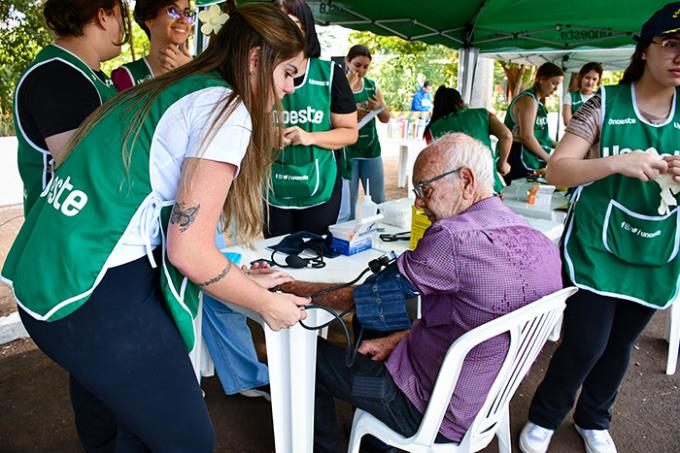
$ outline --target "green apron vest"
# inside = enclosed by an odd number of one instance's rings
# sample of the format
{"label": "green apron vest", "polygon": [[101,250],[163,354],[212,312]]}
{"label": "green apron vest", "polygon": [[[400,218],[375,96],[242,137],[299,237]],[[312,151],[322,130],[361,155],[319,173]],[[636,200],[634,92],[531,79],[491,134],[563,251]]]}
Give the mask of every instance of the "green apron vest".
{"label": "green apron vest", "polygon": [[[92,83],[99,95],[102,104],[112,97],[117,93],[115,88],[110,80],[102,81],[89,66],[73,53],[54,44],[50,44],[41,50],[17,83],[14,95],[14,117],[18,146],[18,168],[24,187],[24,215],[26,216],[51,178],[52,174],[53,161],[49,150],[33,143],[25,133],[22,127],[18,112],[18,108],[16,103],[22,83],[32,70],[41,65],[54,60],[59,60],[73,67]],[[54,89],[60,89],[56,85]]]}
{"label": "green apron vest", "polygon": [[[375,118],[373,118],[358,131],[358,139],[356,143],[347,147],[349,151],[350,158],[373,158],[381,156],[381,148],[377,132]],[[370,97],[375,97],[377,93],[377,89],[375,81],[364,77],[363,82],[363,87],[361,91],[354,93],[354,98],[356,103],[366,103]]]}
{"label": "green apron vest", "polygon": [[[272,166],[269,202],[272,206],[302,208],[319,205],[328,201],[331,197],[337,173],[334,151],[314,146],[292,145],[286,147],[280,152]],[[303,84],[295,89],[295,93],[284,96],[282,102],[284,127],[297,126],[308,132],[319,132],[331,130],[330,112],[332,79],[334,63],[316,58],[311,58],[308,62]]]}
{"label": "green apron vest", "polygon": [[[628,300],[655,308],[663,308],[670,304],[677,294],[680,262],[677,256],[680,239],[680,212],[677,207],[667,215],[658,215],[657,209],[660,202],[660,186],[655,182],[645,182],[618,174],[614,174],[603,179],[578,187],[572,199],[572,206],[564,241],[565,265],[571,280],[577,286],[604,295]],[[600,158],[627,153],[633,150],[655,148],[660,155],[680,154],[680,89],[676,89],[673,112],[667,124],[655,126],[643,121],[634,108],[634,86],[627,84],[602,88],[603,123],[600,139]]]}
{"label": "green apron vest", "polygon": [[571,97],[571,110],[572,116],[585,102],[585,101],[580,91],[578,89],[577,91],[573,91],[569,93]]}
{"label": "green apron vest", "polygon": [[352,174],[352,158],[350,153],[347,148],[348,147],[343,147],[341,151],[341,158],[340,165],[341,175],[343,179],[351,180]]}
{"label": "green apron vest", "polygon": [[[18,304],[38,320],[53,321],[66,317],[85,303],[108,269],[111,255],[121,240],[135,214],[142,213],[142,236],[149,237],[160,228],[163,260],[161,274],[161,284],[169,311],[188,349],[192,350],[194,343],[193,319],[197,314],[199,289],[178,272],[166,259],[164,242],[167,223],[174,200],[163,200],[155,193],[150,175],[152,168],[150,151],[156,127],[165,112],[178,100],[203,88],[228,85],[215,73],[189,76],[169,87],[158,97],[141,127],[132,151],[129,172],[125,169],[121,156],[123,134],[136,110],[125,100],[105,116],[76,147],[60,167],[31,210],[10,251],[2,271],[2,278],[12,285]],[[153,255],[148,244],[147,254],[154,265]]]}
{"label": "green apron vest", "polygon": [[[504,123],[513,133],[514,136],[518,136],[518,124],[512,113],[514,107],[517,101],[523,96],[530,96],[536,103],[538,108],[534,128],[534,135],[541,146],[550,155],[553,150],[553,145],[549,135],[547,111],[544,105],[539,101],[533,88],[522,92],[513,99],[508,108]],[[545,166],[546,162],[538,158],[535,154],[521,146],[521,162],[528,171],[535,171]]]}
{"label": "green apron vest", "polygon": [[132,80],[134,85],[137,85],[148,80],[150,80],[154,77],[149,64],[146,57],[124,64],[120,67],[125,69],[129,74]]}
{"label": "green apron vest", "polygon": [[494,191],[499,194],[505,186],[496,166],[497,156],[492,149],[490,137],[490,118],[488,110],[481,108],[470,109],[464,108],[436,120],[430,124],[430,130],[433,140],[451,132],[462,132],[482,142],[489,150],[491,154],[493,165],[492,172],[494,179]]}

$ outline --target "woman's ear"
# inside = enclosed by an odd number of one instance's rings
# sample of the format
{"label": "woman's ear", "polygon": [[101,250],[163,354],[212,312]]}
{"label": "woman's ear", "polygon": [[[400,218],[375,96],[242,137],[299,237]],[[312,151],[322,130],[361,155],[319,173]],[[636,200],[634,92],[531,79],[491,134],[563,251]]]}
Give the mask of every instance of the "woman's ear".
{"label": "woman's ear", "polygon": [[255,72],[259,65],[259,60],[261,49],[259,46],[251,49],[250,48],[248,60],[249,66],[249,71],[251,75]]}
{"label": "woman's ear", "polygon": [[109,18],[107,13],[103,8],[99,8],[95,17],[96,17],[96,23],[100,28],[105,29],[107,24],[107,20],[111,19]]}

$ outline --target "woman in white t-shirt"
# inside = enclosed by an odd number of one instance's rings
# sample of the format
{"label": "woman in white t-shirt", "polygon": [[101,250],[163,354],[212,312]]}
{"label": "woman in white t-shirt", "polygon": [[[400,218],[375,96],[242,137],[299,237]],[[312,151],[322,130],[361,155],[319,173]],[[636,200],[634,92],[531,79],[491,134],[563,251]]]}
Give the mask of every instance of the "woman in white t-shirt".
{"label": "woman in white t-shirt", "polygon": [[566,126],[575,112],[596,93],[598,87],[602,77],[603,69],[601,64],[595,62],[591,62],[584,65],[580,70],[574,84],[572,84],[577,88],[572,91],[567,92],[563,98],[562,115],[564,123]]}
{"label": "woman in white t-shirt", "polygon": [[213,452],[215,447],[215,434],[187,353],[195,344],[193,322],[198,306],[198,287],[220,300],[227,300],[257,312],[274,331],[288,327],[307,317],[301,308],[309,299],[267,291],[291,277],[277,270],[240,271],[214,245],[215,226],[220,216],[233,219],[241,239],[247,240],[259,234],[262,228],[261,191],[281,132],[274,127],[272,105],[280,112],[280,98],[294,91],[293,82],[303,63],[304,39],[297,26],[274,5],[258,3],[235,9],[202,55],[182,67],[119,94],[89,117],[77,134],[50,184],[41,194],[12,247],[2,271],[2,278],[13,286],[23,323],[37,345],[89,391],[88,396],[72,401],[76,418],[90,420],[88,451],[106,451],[115,444],[116,451]]}

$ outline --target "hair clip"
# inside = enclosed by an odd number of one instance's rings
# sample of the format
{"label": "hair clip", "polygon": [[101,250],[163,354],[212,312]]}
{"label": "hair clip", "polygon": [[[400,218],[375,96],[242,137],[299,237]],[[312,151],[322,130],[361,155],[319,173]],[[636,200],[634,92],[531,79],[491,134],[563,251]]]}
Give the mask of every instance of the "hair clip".
{"label": "hair clip", "polygon": [[212,34],[218,34],[222,26],[226,23],[229,18],[228,14],[223,12],[218,5],[214,4],[210,6],[210,7],[199,12],[198,17],[203,24],[200,29],[204,35],[209,36]]}

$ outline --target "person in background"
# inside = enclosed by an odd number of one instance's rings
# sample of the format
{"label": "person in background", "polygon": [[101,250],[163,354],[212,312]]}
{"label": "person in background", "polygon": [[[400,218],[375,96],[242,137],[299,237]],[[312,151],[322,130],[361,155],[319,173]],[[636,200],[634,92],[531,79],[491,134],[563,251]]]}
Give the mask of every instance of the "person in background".
{"label": "person in background", "polygon": [[567,125],[575,112],[589,99],[594,95],[600,82],[603,72],[603,68],[601,64],[595,62],[591,62],[584,65],[580,70],[576,79],[576,84],[577,89],[568,92],[564,97],[562,103],[562,113],[564,124]]}
{"label": "person in background", "polygon": [[282,96],[293,91],[293,81],[303,65],[304,40],[297,26],[274,5],[255,3],[235,9],[201,55],[188,64],[119,94],[95,113],[79,128],[54,176],[20,230],[2,270],[3,281],[12,285],[22,322],[36,344],[80,383],[86,399],[72,398],[76,419],[88,420],[88,432],[79,431],[82,438],[109,442],[85,444],[88,451],[132,452],[214,452],[216,436],[187,352],[195,346],[194,322],[200,290],[255,311],[274,331],[288,327],[307,317],[299,307],[310,300],[267,290],[291,279],[283,273],[269,270],[241,272],[214,245],[214,231],[219,217],[234,218],[239,236],[245,241],[258,235],[262,229],[261,192],[275,147],[282,133],[273,123],[273,109],[279,110]]}
{"label": "person in background", "polygon": [[617,449],[609,432],[616,395],[630,362],[632,350],[639,336],[657,310],[669,306],[677,296],[680,261],[677,255],[679,230],[677,225],[678,209],[667,212],[666,199],[677,201],[679,197],[663,186],[680,183],[680,131],[676,126],[680,120],[680,1],[657,10],[642,27],[631,62],[618,85],[603,87],[574,114],[547,167],[547,178],[550,184],[576,188],[563,239],[564,272],[571,283],[581,289],[568,300],[564,316],[563,337],[531,402],[527,423],[521,432],[520,447],[524,453],[543,453],[548,451],[553,433],[574,406],[574,426],[589,453],[615,453]]}
{"label": "person in background", "polygon": [[[355,218],[360,181],[365,194],[370,192],[373,201],[378,204],[384,202],[384,170],[381,155],[381,148],[374,118],[372,119],[359,130],[357,143],[346,147],[346,158],[350,159],[351,165],[350,206],[350,220]],[[359,122],[372,111],[381,110],[377,117],[382,123],[387,123],[391,117],[380,90],[374,80],[365,77],[372,61],[370,50],[366,46],[358,44],[351,47],[346,57],[346,61],[348,69],[348,77],[357,107],[357,113]]]}
{"label": "person in background", "polygon": [[134,13],[135,20],[149,38],[150,46],[149,54],[135,61],[127,63],[112,71],[111,78],[119,92],[190,62],[192,58],[187,45],[187,41],[191,35],[192,27],[195,17],[195,13],[190,7],[189,0],[137,0],[135,4]]}
{"label": "person in background", "polygon": [[510,171],[505,176],[505,181],[509,184],[512,180],[528,176],[543,168],[556,144],[549,136],[547,109],[544,104],[546,98],[555,93],[563,78],[564,71],[553,63],[545,63],[538,68],[536,73],[533,86],[529,89],[522,92],[513,99],[508,107],[504,123],[513,133],[514,140],[509,157]]}
{"label": "person in background", "polygon": [[111,81],[101,70],[101,63],[120,55],[121,46],[127,39],[127,22],[123,13],[126,7],[123,0],[48,0],[44,3],[43,10],[46,23],[56,36],[54,42],[40,51],[18,81],[14,99],[14,119],[17,131],[19,172],[24,185],[24,216],[28,214],[34,204],[53,176],[54,166],[61,161],[68,141],[88,115],[117,93]]}
{"label": "person in background", "polygon": [[418,112],[429,112],[432,110],[433,104],[431,92],[432,88],[430,81],[425,81],[422,87],[414,94],[411,106],[411,111]]}
{"label": "person in background", "polygon": [[[422,317],[414,322],[409,330],[363,341],[359,346],[357,358],[351,368],[345,365],[345,351],[323,339],[318,340],[314,451],[339,453],[340,435],[335,414],[334,397],[345,401],[372,414],[405,436],[412,436],[420,424],[442,362],[451,344],[468,331],[560,289],[562,285],[559,250],[548,238],[506,207],[498,197],[493,196],[492,158],[484,145],[461,132],[446,135],[423,150],[414,164],[413,177],[416,206],[424,209],[432,224],[414,250],[405,252],[373,281],[354,287],[350,295],[346,290],[337,291],[337,297],[352,297],[358,307],[376,306],[376,300],[386,309],[383,319],[396,320],[394,313],[403,294],[419,291],[422,298]],[[461,440],[480,409],[501,366],[509,344],[508,339],[501,336],[478,345],[465,359],[458,382],[438,434],[436,442],[457,442]],[[310,294],[328,285],[295,281],[283,284],[282,289],[298,294]]]}
{"label": "person in background", "polygon": [[[489,150],[492,156],[492,160],[494,180],[494,193],[500,193],[505,186],[502,176],[507,174],[510,170],[510,166],[507,161],[512,143],[512,133],[495,115],[483,108],[477,108],[471,109],[466,107],[460,94],[456,89],[440,86],[435,94],[433,111],[431,119],[424,132],[425,141],[429,144],[446,134],[453,132],[462,132],[482,142]],[[496,153],[493,152],[489,135],[493,135],[498,138]]]}
{"label": "person in background", "polygon": [[337,221],[341,200],[342,185],[340,152],[334,152],[357,141],[356,105],[350,86],[340,66],[330,61],[320,59],[320,47],[311,9],[304,0],[276,0],[276,4],[301,28],[307,42],[307,62],[305,72],[295,80],[295,94],[284,96],[282,122],[285,126],[283,137],[284,147],[275,159],[265,197],[268,203],[265,209],[267,216],[264,229],[265,238],[301,231],[323,234]]}

